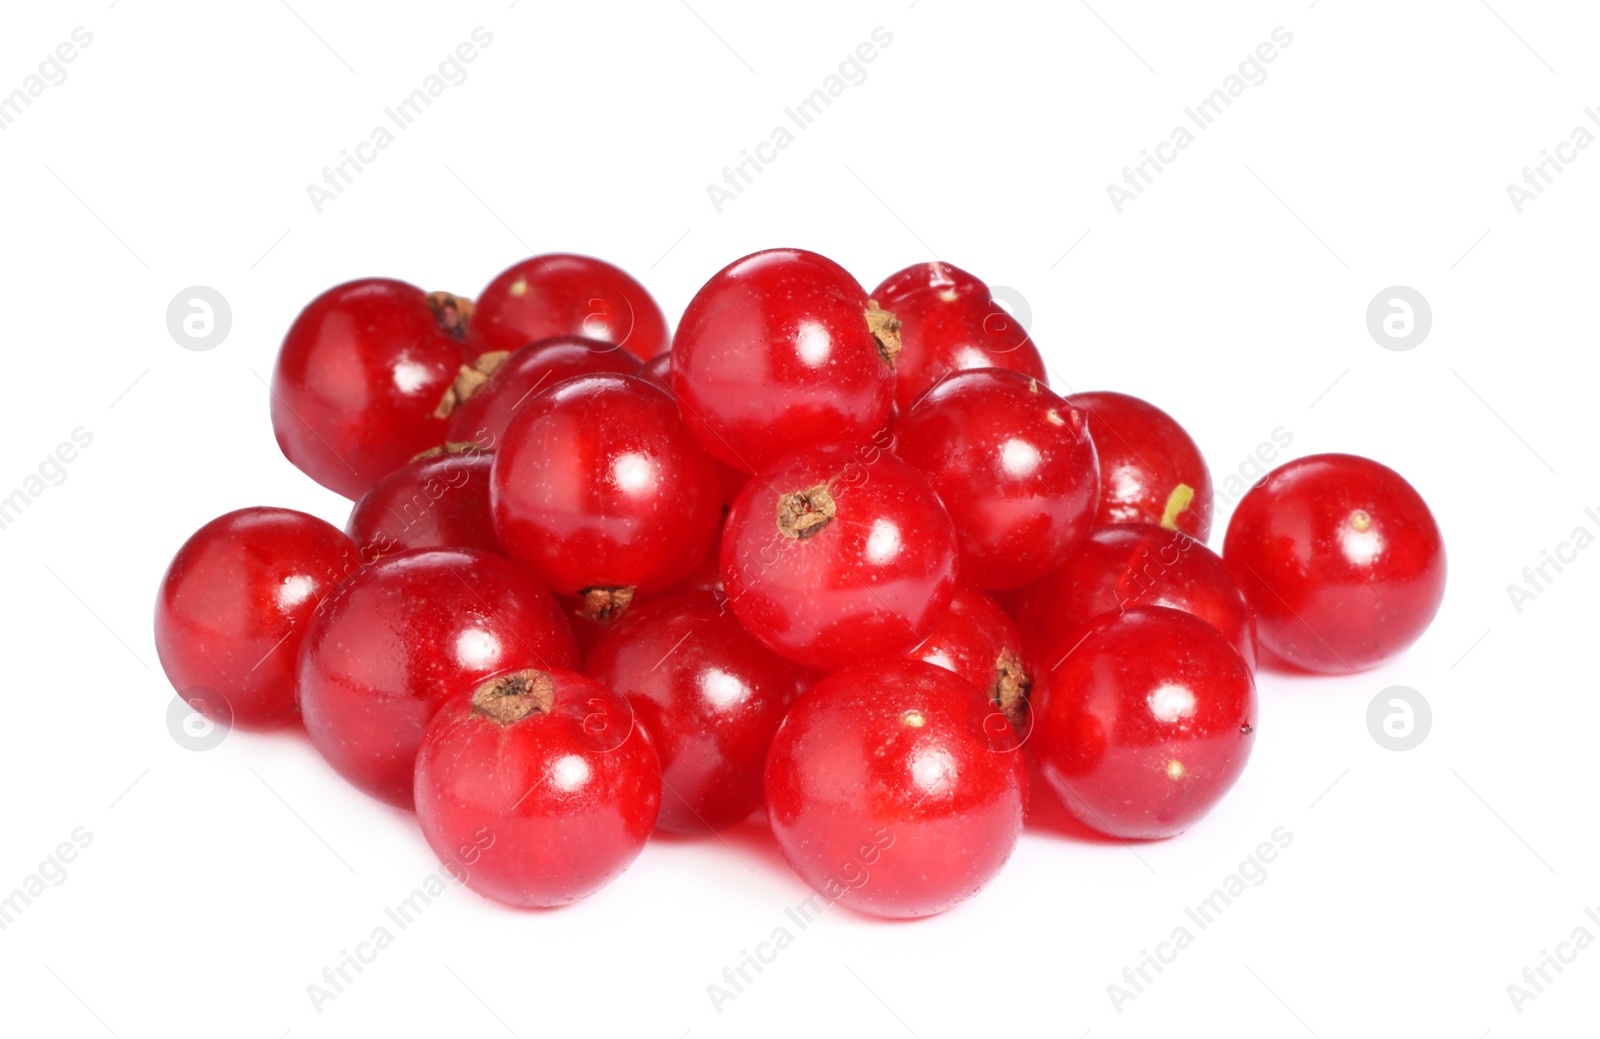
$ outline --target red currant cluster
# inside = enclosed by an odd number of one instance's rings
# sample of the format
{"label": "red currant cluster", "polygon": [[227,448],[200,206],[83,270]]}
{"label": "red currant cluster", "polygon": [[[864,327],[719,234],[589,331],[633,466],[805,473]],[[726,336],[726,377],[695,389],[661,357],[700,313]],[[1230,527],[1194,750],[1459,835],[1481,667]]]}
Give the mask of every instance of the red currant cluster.
{"label": "red currant cluster", "polygon": [[469,887],[516,907],[562,905],[594,892],[632,863],[652,830],[702,835],[737,823],[762,806],[786,860],[827,898],[888,918],[936,914],[978,891],[1007,861],[1023,826],[1030,770],[1089,828],[1124,839],[1170,837],[1204,816],[1242,773],[1255,735],[1257,654],[1299,669],[1339,673],[1377,666],[1415,641],[1440,606],[1446,570],[1440,531],[1422,499],[1397,473],[1364,458],[1331,454],[1292,461],[1267,476],[1238,503],[1220,557],[1206,547],[1214,502],[1207,467],[1195,443],[1166,412],[1121,393],[1052,393],[1039,351],[978,279],[943,262],[910,266],[868,293],[843,268],[812,252],[773,249],[733,262],[697,292],[673,337],[649,293],[620,269],[582,256],[536,256],[503,272],[473,302],[389,280],[351,281],[313,300],[289,329],[273,375],[272,418],[283,453],[316,481],[356,500],[345,531],[289,509],[247,508],[207,524],[178,551],[159,593],[155,637],[166,674],[197,710],[245,729],[303,722],[313,744],[341,775],[379,799],[414,808],[430,846]]}

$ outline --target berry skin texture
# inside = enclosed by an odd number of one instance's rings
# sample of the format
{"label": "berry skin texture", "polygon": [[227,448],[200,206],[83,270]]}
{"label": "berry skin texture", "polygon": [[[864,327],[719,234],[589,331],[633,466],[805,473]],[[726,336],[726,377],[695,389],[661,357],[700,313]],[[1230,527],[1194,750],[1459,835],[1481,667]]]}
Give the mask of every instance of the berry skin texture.
{"label": "berry skin texture", "polygon": [[894,918],[924,917],[945,911],[977,892],[997,874],[1011,854],[1022,828],[1027,789],[1026,761],[1010,724],[971,684],[945,669],[918,661],[902,660],[856,666],[820,681],[795,704],[774,738],[766,765],[766,800],[770,825],[785,859],[805,881],[827,898],[866,914]]}
{"label": "berry skin texture", "polygon": [[1096,525],[1138,522],[1179,530],[1203,543],[1209,537],[1214,511],[1212,478],[1197,444],[1171,416],[1140,398],[1106,391],[1074,394],[1065,400],[1085,412],[1099,458],[1102,488]]}
{"label": "berry skin texture", "polygon": [[415,764],[415,803],[423,834],[449,870],[479,894],[517,908],[554,907],[581,900],[617,878],[634,860],[646,844],[660,806],[661,786],[654,744],[623,698],[575,673],[533,669],[494,677],[442,707],[429,725]]}
{"label": "berry skin texture", "polygon": [[793,449],[824,441],[869,441],[888,425],[891,415],[899,340],[893,315],[877,307],[849,273],[827,258],[804,250],[776,249],[745,256],[713,276],[688,304],[673,341],[671,379],[687,424],[704,446],[723,463],[752,474]]}
{"label": "berry skin texture", "polygon": [[578,655],[572,631],[551,596],[509,560],[471,549],[436,549],[397,553],[366,566],[326,605],[308,631],[298,662],[299,694],[307,732],[322,756],[354,786],[381,800],[402,807],[412,806],[414,759],[430,717],[453,694],[510,668],[532,664],[542,669],[575,669]]}
{"label": "berry skin texture", "polygon": [[1180,834],[1207,813],[1233,785],[1248,760],[1256,724],[1256,694],[1250,670],[1219,631],[1193,615],[1160,607],[1140,606],[1098,617],[1087,626],[1080,644],[1053,669],[1040,668],[1030,701],[1033,724],[1028,745],[1052,790],[1071,813],[1092,829],[1121,839],[1154,839]]}
{"label": "berry skin texture", "polygon": [[959,587],[947,609],[928,636],[906,655],[910,658],[940,666],[968,680],[1005,714],[1019,732],[1026,732],[1027,695],[1031,687],[1031,672],[1017,627],[996,602],[977,590]]}
{"label": "berry skin texture", "polygon": [[245,729],[275,729],[297,719],[295,664],[298,649],[323,598],[361,565],[355,546],[344,534],[320,519],[288,509],[257,507],[231,512],[204,525],[183,544],[167,569],[156,601],[155,642],[161,665],[178,694],[213,722]]}
{"label": "berry skin texture", "polygon": [[489,476],[493,457],[466,444],[463,450],[422,456],[389,474],[357,501],[347,521],[346,532],[368,560],[399,551],[426,548],[468,548],[502,554],[489,514]]}
{"label": "berry skin texture", "polygon": [[1226,637],[1253,671],[1257,660],[1255,614],[1223,560],[1204,545],[1185,534],[1141,522],[1104,526],[1093,532],[1064,566],[1032,587],[1019,611],[1024,639],[1042,666],[1049,666],[1074,647],[1086,624],[1100,615],[1134,606],[1157,606],[1184,611],[1207,621]]}
{"label": "berry skin texture", "polygon": [[1285,663],[1314,672],[1347,673],[1376,667],[1401,653],[1421,636],[1437,612],[1444,595],[1447,566],[1441,531],[1422,497],[1398,473],[1370,459],[1344,454],[1323,454],[1292,461],[1272,471],[1243,497],[1231,518],[1224,543],[1224,558],[1256,612],[1261,645]]}
{"label": "berry skin texture", "polygon": [[537,394],[571,377],[602,372],[635,375],[641,374],[641,363],[624,349],[601,341],[568,336],[533,342],[507,356],[482,384],[471,390],[464,399],[451,408],[449,440],[476,444],[487,450],[495,449],[515,413]]}
{"label": "berry skin texture", "polygon": [[881,306],[899,318],[902,349],[896,365],[896,404],[903,414],[922,393],[952,371],[976,368],[1001,368],[1014,370],[1048,385],[1046,365],[1028,333],[1012,315],[994,301],[989,287],[975,276],[946,263],[936,261],[914,265],[889,276],[872,294]]}
{"label": "berry skin texture", "polygon": [[465,359],[462,341],[471,304],[443,294],[429,295],[413,285],[386,279],[362,279],[331,288],[306,307],[290,327],[278,355],[271,385],[271,418],[281,450],[292,463],[323,486],[354,500],[418,453],[445,441],[446,423],[434,413],[443,393],[454,381]]}
{"label": "berry skin texture", "polygon": [[658,304],[640,283],[620,268],[596,258],[571,254],[543,254],[520,261],[496,276],[477,298],[472,329],[474,338],[488,351],[515,351],[535,341],[561,336],[583,337],[621,346],[641,361],[669,348],[667,324]]}
{"label": "berry skin texture", "polygon": [[725,525],[720,554],[724,586],[736,616],[750,633],[778,654],[812,669],[832,671],[861,660],[903,655],[929,634],[955,592],[958,565],[955,529],[933,489],[914,468],[871,445],[823,444],[801,449],[753,477],[735,501]]}
{"label": "berry skin texture", "polygon": [[927,475],[959,530],[962,582],[983,589],[1013,588],[1036,581],[1061,565],[1091,529],[1101,488],[1096,452],[1082,414],[1036,380],[1014,372],[991,368],[952,372],[927,391],[896,425],[894,451],[900,458]]}
{"label": "berry skin texture", "polygon": [[495,528],[505,551],[557,594],[585,596],[594,613],[625,609],[637,588],[661,589],[689,573],[710,547],[721,517],[721,492],[716,466],[685,428],[669,395],[639,377],[596,373],[567,380],[527,401],[513,420],[496,452],[491,475],[491,502]]}
{"label": "berry skin texture", "polygon": [[764,761],[772,738],[796,690],[796,668],[752,639],[710,594],[702,593],[662,600],[635,607],[607,630],[587,659],[585,673],[601,685],[625,696],[655,743],[662,769],[662,809],[655,826],[668,833],[699,835],[726,828],[749,816],[761,803]]}

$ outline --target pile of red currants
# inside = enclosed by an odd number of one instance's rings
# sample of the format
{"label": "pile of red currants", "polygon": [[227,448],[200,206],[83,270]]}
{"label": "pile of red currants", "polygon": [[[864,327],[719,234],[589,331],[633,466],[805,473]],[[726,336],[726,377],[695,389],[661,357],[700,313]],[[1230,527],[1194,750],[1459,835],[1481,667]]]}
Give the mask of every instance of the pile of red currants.
{"label": "pile of red currants", "polygon": [[1352,455],[1302,457],[1270,473],[1237,504],[1220,557],[1205,546],[1214,512],[1211,479],[1197,445],[1167,413],[1122,393],[1055,394],[1037,348],[978,278],[940,261],[905,268],[869,294],[839,265],[808,251],[778,248],[738,259],[699,289],[671,339],[658,304],[623,270],[580,255],[535,256],[498,275],[474,301],[379,278],[349,282],[317,297],[290,327],[273,373],[271,417],[282,452],[312,479],[356,501],[344,531],[291,509],[245,508],[205,525],[178,551],[161,586],[154,625],[162,666],[182,697],[213,720],[251,730],[300,722],[337,772],[374,797],[414,809],[428,842],[455,877],[488,897],[522,908],[570,903],[610,882],[636,858],[652,830],[705,835],[740,822],[762,807],[786,861],[826,898],[881,917],[933,915],[974,894],[1003,867],[1023,828],[1031,770],[1083,825],[1124,840],[1171,837],[1203,817],[1241,775],[1255,737],[1257,657],[1283,668],[1342,674],[1380,665],[1417,640],[1440,606],[1447,568],[1439,528],[1419,494],[1392,469]]}

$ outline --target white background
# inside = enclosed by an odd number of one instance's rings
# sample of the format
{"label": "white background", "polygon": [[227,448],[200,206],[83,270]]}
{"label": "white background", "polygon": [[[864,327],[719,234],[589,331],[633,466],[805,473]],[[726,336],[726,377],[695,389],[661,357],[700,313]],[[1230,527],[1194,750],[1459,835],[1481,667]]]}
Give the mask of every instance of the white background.
{"label": "white background", "polygon": [[[1585,551],[1518,613],[1506,589],[1581,526],[1600,534],[1594,459],[1594,284],[1600,147],[1584,152],[1519,214],[1505,190],[1600,105],[1595,14],[1578,3],[1080,3],[647,4],[162,2],[13,4],[0,43],[0,94],[17,87],[79,25],[94,41],[0,136],[6,355],[0,495],[11,493],[80,425],[94,441],[0,536],[5,582],[6,725],[0,731],[0,895],[23,882],[79,826],[93,841],[0,936],[0,1032],[94,1036],[579,1035],[1054,1035],[1568,1036],[1596,1030],[1600,945],[1587,949],[1518,1014],[1506,988],[1600,908],[1594,646],[1600,551]],[[437,867],[411,819],[342,785],[300,736],[234,734],[206,753],[174,740],[149,622],[159,576],[183,538],[215,514],[256,503],[302,508],[342,525],[348,504],[295,472],[274,446],[264,383],[282,334],[301,305],[334,282],[375,274],[469,294],[527,253],[568,249],[604,256],[642,277],[674,321],[698,285],[730,259],[776,244],[819,249],[872,285],[900,266],[940,256],[1022,296],[1059,388],[1128,390],[1174,412],[1203,445],[1220,486],[1281,425],[1296,455],[1338,449],[1371,455],[1407,474],[1436,510],[1451,554],[1448,598],[1425,639],[1385,669],[1344,679],[1263,675],[1256,757],[1228,800],[1188,836],[1133,848],[1035,825],[992,887],[942,918],[888,925],[830,910],[718,1013],[706,990],[807,896],[756,823],[707,842],[653,842],[623,879],[578,907],[526,915],[451,889],[318,1013],[307,991]],[[479,25],[493,44],[342,196],[316,213],[305,191]],[[1294,43],[1120,216],[1105,192],[1280,25]],[[880,25],[894,41],[744,194],[717,214],[705,192]],[[1115,1009],[1107,991],[1279,826],[1294,842],[1143,994]],[[1390,685],[1415,687],[1433,706],[1433,731],[1411,752],[1383,750],[1367,731],[1367,704]],[[1369,300],[1394,284],[1414,287],[1432,303],[1432,333],[1411,351],[1383,350],[1365,328]],[[232,304],[231,334],[206,353],[181,348],[165,327],[168,302],[189,285],[212,286]]]}

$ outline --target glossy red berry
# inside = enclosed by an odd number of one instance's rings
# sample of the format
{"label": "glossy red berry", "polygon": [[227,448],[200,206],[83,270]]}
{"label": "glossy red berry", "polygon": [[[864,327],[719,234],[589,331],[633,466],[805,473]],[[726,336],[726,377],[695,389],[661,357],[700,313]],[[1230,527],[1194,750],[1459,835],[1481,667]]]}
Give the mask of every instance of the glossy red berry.
{"label": "glossy red berry", "polygon": [[537,341],[509,354],[503,361],[493,363],[492,371],[480,385],[469,383],[457,390],[450,409],[450,440],[474,444],[488,451],[496,448],[514,414],[536,395],[571,377],[606,372],[637,376],[641,371],[640,361],[626,350],[602,341],[569,336]]}
{"label": "glossy red berry", "polygon": [[1300,458],[1274,470],[1242,498],[1229,522],[1223,555],[1256,611],[1261,645],[1287,663],[1316,672],[1343,673],[1376,667],[1408,648],[1426,630],[1442,602],[1448,566],[1439,525],[1418,492],[1395,471],[1368,459],[1339,453]]}
{"label": "glossy red berry", "polygon": [[657,355],[645,362],[640,374],[648,380],[656,384],[669,392],[673,392],[671,381],[671,354],[669,350]]}
{"label": "glossy red berry", "polygon": [[1219,631],[1191,614],[1159,607],[1137,606],[1122,612],[1102,615],[1089,623],[1079,644],[1053,667],[1040,666],[1030,702],[1032,726],[1028,747],[1058,798],[1080,821],[1096,831],[1125,839],[1161,838],[1181,833],[1206,814],[1232,786],[1247,763],[1256,723],[1256,696],[1251,671]]}
{"label": "glossy red berry", "polygon": [[806,882],[829,900],[878,917],[910,918],[939,914],[974,894],[997,874],[1011,854],[1022,827],[1027,778],[1025,760],[1010,724],[971,684],[941,667],[902,659],[858,666],[823,679],[795,704],[772,743],[766,767],[766,802],[771,829],[786,860]]}
{"label": "glossy red berry", "polygon": [[432,719],[416,759],[414,782],[417,817],[427,841],[453,875],[484,896],[521,909],[565,905],[590,895],[622,874],[645,846],[660,804],[661,786],[653,743],[621,697],[575,673],[532,669],[496,676],[443,706]]}
{"label": "glossy red berry", "polygon": [[663,588],[645,590],[637,593],[626,603],[606,603],[613,608],[596,610],[584,597],[557,595],[557,600],[567,614],[578,642],[581,659],[586,662],[603,636],[627,613],[643,604],[699,592],[711,593],[723,598],[721,578],[719,548],[721,523],[713,542],[701,559],[688,574]]}
{"label": "glossy red berry", "polygon": [[535,341],[558,336],[578,336],[622,346],[641,361],[669,348],[667,323],[656,301],[640,283],[620,268],[596,258],[570,254],[544,254],[525,259],[502,271],[479,295],[473,321],[473,336],[489,351],[513,351]]}
{"label": "glossy red berry", "polygon": [[501,550],[491,522],[489,502],[491,455],[464,445],[465,449],[426,454],[389,474],[357,501],[347,521],[346,532],[368,560],[399,551],[423,548],[471,548],[499,554]]}
{"label": "glossy red berry", "polygon": [[637,589],[663,588],[687,574],[709,548],[721,517],[721,498],[716,466],[685,428],[669,395],[638,377],[597,373],[568,380],[526,402],[515,417],[496,452],[491,477],[491,501],[496,531],[505,550],[555,592],[587,598],[591,614],[625,609]]}
{"label": "glossy red berry", "polygon": [[1033,680],[1020,634],[1010,618],[993,599],[971,588],[959,587],[946,610],[927,637],[906,655],[911,658],[940,666],[968,680],[999,708],[1020,732],[1026,729],[1027,697]]}
{"label": "glossy red berry", "polygon": [[808,667],[831,671],[861,660],[902,655],[928,635],[954,595],[958,565],[955,530],[939,499],[924,478],[905,463],[870,445],[826,444],[800,449],[755,476],[738,496],[727,519],[721,546],[721,565],[725,589],[736,615],[750,633],[776,652]]}
{"label": "glossy red berry", "polygon": [[682,834],[704,834],[740,822],[761,804],[764,762],[771,739],[796,691],[795,666],[755,642],[710,594],[699,593],[636,606],[609,628],[586,660],[585,673],[606,688],[625,695],[655,743],[662,769],[662,809],[656,824],[663,831]]}
{"label": "glossy red berry", "polygon": [[1159,606],[1191,613],[1219,629],[1253,670],[1257,660],[1255,614],[1222,559],[1204,545],[1185,534],[1141,522],[1104,526],[1093,532],[1062,567],[1032,587],[1019,611],[1024,637],[1041,666],[1049,666],[1074,647],[1085,625],[1099,615],[1136,606]]}
{"label": "glossy red berry", "polygon": [[1213,487],[1210,473],[1196,443],[1170,415],[1143,400],[1116,392],[1090,392],[1067,396],[1068,403],[1083,410],[1098,453],[1102,486],[1097,525],[1134,522],[1149,523],[1181,531],[1203,542],[1208,538],[1213,518]]}
{"label": "glossy red berry", "polygon": [[313,744],[343,777],[373,796],[403,807],[412,804],[412,772],[417,749],[430,717],[449,696],[510,668],[575,669],[578,661],[572,632],[549,594],[507,559],[467,548],[402,552],[366,565],[338,594],[330,597],[306,636],[298,664],[299,694],[306,727]]}
{"label": "glossy red berry", "polygon": [[899,319],[902,349],[896,365],[896,403],[903,414],[922,393],[950,372],[972,368],[1001,368],[1017,371],[1048,385],[1046,366],[1028,333],[1012,315],[995,302],[988,286],[976,277],[949,264],[937,261],[910,266],[890,276],[872,292],[873,299]]}
{"label": "glossy red berry", "polygon": [[259,507],[234,511],[204,525],[182,545],[165,573],[155,607],[155,643],[160,662],[173,687],[192,707],[214,721],[244,729],[275,729],[297,718],[295,663],[300,644],[321,601],[361,564],[354,544],[334,527],[315,517],[287,509]]}
{"label": "glossy red berry", "polygon": [[1034,379],[1015,372],[989,368],[952,372],[923,394],[894,427],[894,453],[929,477],[959,531],[962,583],[985,589],[1017,587],[1038,580],[1061,565],[1092,528],[1101,483],[1095,451],[1082,414]]}
{"label": "glossy red berry", "polygon": [[649,592],[640,598],[650,600],[700,592],[712,593],[725,600],[720,563],[720,546],[723,523],[718,523],[718,532],[706,553],[690,572],[660,592]]}
{"label": "glossy red berry", "polygon": [[706,283],[688,305],[673,341],[672,382],[686,421],[694,434],[722,463],[753,473],[797,447],[825,441],[869,441],[887,426],[891,413],[899,340],[893,315],[877,307],[848,272],[823,256],[802,250],[776,249],[752,254],[726,267]]}
{"label": "glossy red berry", "polygon": [[323,486],[354,499],[420,452],[444,442],[447,424],[434,411],[466,361],[462,341],[471,304],[442,293],[428,294],[412,285],[388,279],[363,279],[332,288],[308,305],[294,321],[278,354],[271,387],[271,418],[280,448],[291,462]]}

